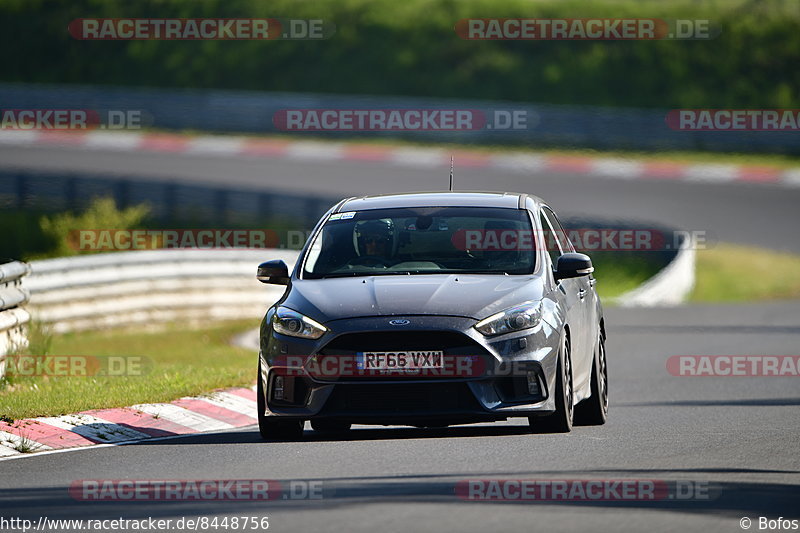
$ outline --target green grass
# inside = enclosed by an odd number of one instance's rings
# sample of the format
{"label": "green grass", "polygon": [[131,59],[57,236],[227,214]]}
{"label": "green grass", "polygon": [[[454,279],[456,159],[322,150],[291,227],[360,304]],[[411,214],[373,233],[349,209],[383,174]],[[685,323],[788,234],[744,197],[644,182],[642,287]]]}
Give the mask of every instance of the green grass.
{"label": "green grass", "polygon": [[600,298],[604,300],[604,304],[611,304],[613,298],[637,287],[656,274],[663,265],[649,257],[644,253],[597,252],[590,255],[595,269],[594,276],[597,280],[596,289]]}
{"label": "green grass", "polygon": [[65,377],[11,377],[0,387],[0,417],[5,420],[73,413],[90,409],[128,406],[138,403],[167,402],[183,396],[200,394],[219,388],[251,384],[254,380],[257,360],[254,352],[229,345],[230,339],[237,333],[257,327],[258,321],[238,321],[214,325],[201,330],[170,325],[166,331],[149,333],[130,331],[109,331],[73,333],[53,336],[49,339],[49,351],[41,333],[34,335],[34,345],[25,352],[37,355],[44,351],[51,355],[141,356],[150,362],[142,366],[148,371],[139,376]]}
{"label": "green grass", "polygon": [[752,247],[728,244],[721,244],[713,248],[698,251],[696,259],[696,283],[689,299],[694,302],[743,302],[800,298],[800,256],[794,254],[771,251]]}

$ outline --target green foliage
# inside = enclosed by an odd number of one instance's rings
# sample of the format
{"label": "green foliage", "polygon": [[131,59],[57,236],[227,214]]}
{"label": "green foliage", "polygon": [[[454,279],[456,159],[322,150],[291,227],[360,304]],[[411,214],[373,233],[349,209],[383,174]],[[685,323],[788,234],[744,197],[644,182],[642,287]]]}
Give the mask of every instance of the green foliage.
{"label": "green foliage", "polygon": [[43,217],[39,220],[42,232],[54,245],[49,252],[50,255],[61,256],[75,255],[81,253],[95,253],[90,250],[79,250],[77,237],[80,230],[93,230],[97,229],[112,230],[125,230],[136,229],[141,227],[150,210],[146,205],[140,205],[118,210],[115,201],[111,198],[97,198],[80,214],[65,212]]}
{"label": "green foliage", "polygon": [[[7,355],[9,359],[20,355],[30,355],[45,356],[50,354],[53,338],[50,328],[45,324],[37,320],[33,320],[24,327],[26,331],[27,344],[14,345]],[[0,394],[10,387],[13,386],[17,378],[14,376],[6,374],[0,378]]]}
{"label": "green foliage", "polygon": [[42,322],[37,320],[33,320],[27,325],[28,344],[20,353],[30,355],[38,355],[45,356],[50,354],[53,340],[53,335],[49,326]]}
{"label": "green foliage", "polygon": [[101,246],[99,250],[80,249],[80,230],[151,230],[168,229],[172,230],[187,229],[195,230],[208,228],[236,230],[266,229],[280,236],[291,230],[307,229],[303,220],[298,218],[275,216],[255,216],[242,218],[232,223],[223,220],[220,215],[210,215],[201,211],[182,210],[179,218],[160,220],[149,217],[150,210],[146,203],[123,209],[117,208],[112,198],[95,198],[83,211],[46,212],[34,210],[0,210],[0,233],[5,236],[0,242],[0,258],[5,257],[27,261],[80,254],[107,252],[108,248]]}
{"label": "green foliage", "polygon": [[[361,94],[480,98],[513,101],[648,107],[800,107],[800,69],[800,3],[788,0],[678,0],[672,1],[636,0],[468,0],[320,0],[300,2],[293,0],[148,0],[133,2],[118,0],[7,0],[0,4],[0,15],[6,23],[0,37],[1,48],[18,52],[6,55],[0,79],[4,81],[234,89]],[[68,35],[68,22],[83,17],[199,17],[235,17],[321,18],[336,24],[336,34],[323,41],[78,41]],[[453,28],[458,19],[486,17],[564,18],[615,17],[620,18],[707,19],[722,32],[713,40],[593,41],[469,41],[458,38]]]}
{"label": "green foliage", "polygon": [[637,252],[597,251],[590,254],[595,269],[594,276],[598,281],[596,289],[604,304],[612,305],[614,297],[615,298],[626,292],[634,289],[645,282],[660,271],[665,265],[662,258],[650,252]]}
{"label": "green foliage", "polygon": [[0,233],[3,237],[0,241],[0,257],[22,260],[26,260],[46,253],[54,245],[42,232],[39,223],[42,213],[34,210],[27,211],[19,210],[1,210],[0,215]]}

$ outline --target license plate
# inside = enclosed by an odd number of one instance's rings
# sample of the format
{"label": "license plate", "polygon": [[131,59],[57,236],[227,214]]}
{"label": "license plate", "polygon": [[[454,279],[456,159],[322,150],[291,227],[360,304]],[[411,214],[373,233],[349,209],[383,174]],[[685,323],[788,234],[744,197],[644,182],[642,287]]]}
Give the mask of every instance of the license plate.
{"label": "license plate", "polygon": [[443,351],[396,351],[392,352],[357,352],[356,367],[362,370],[394,371],[434,369],[439,369],[443,368]]}

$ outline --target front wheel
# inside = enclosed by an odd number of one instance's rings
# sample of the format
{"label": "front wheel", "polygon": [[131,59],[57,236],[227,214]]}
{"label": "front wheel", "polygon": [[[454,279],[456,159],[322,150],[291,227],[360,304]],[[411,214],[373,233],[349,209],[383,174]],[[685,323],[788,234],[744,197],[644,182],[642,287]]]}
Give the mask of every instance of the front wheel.
{"label": "front wheel", "polygon": [[597,345],[596,354],[593,363],[591,379],[591,397],[581,402],[576,408],[576,423],[582,425],[602,425],[606,423],[609,403],[608,394],[608,384],[607,365],[604,336],[601,330]]}
{"label": "front wheel", "polygon": [[269,417],[264,414],[266,409],[265,390],[260,369],[259,368],[257,383],[257,394],[258,422],[261,439],[274,441],[277,440],[297,440],[302,437],[304,424],[302,420],[283,419],[276,417]]}
{"label": "front wheel", "polygon": [[573,389],[570,344],[569,339],[564,335],[557,365],[557,371],[555,393],[556,412],[545,417],[529,417],[529,425],[536,431],[555,433],[567,433],[571,431],[573,424]]}

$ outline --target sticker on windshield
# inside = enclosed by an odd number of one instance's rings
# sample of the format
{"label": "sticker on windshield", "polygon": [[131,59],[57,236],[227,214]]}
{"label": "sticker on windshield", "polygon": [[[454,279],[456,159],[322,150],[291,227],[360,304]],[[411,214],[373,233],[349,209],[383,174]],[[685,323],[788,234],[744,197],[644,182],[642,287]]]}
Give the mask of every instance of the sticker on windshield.
{"label": "sticker on windshield", "polygon": [[345,212],[343,213],[337,213],[330,215],[329,220],[330,221],[340,220],[351,219],[355,216],[355,212]]}

